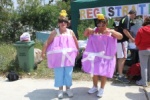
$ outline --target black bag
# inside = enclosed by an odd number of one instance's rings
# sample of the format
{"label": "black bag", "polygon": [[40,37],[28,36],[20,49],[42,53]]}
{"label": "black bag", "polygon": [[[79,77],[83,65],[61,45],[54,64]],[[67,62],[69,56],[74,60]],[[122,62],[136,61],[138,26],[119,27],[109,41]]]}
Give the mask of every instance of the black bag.
{"label": "black bag", "polygon": [[9,81],[14,81],[19,79],[19,76],[16,72],[12,71],[8,73],[7,77]]}

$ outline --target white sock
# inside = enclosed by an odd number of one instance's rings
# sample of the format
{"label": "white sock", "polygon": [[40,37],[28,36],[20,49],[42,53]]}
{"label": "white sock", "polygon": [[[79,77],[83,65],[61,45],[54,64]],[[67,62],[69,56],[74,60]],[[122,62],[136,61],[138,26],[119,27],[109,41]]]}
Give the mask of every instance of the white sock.
{"label": "white sock", "polygon": [[99,87],[93,86],[94,88],[98,88]]}
{"label": "white sock", "polygon": [[102,88],[99,89],[102,91],[104,91],[104,89]]}
{"label": "white sock", "polygon": [[119,77],[123,77],[123,73],[121,76],[119,73]]}

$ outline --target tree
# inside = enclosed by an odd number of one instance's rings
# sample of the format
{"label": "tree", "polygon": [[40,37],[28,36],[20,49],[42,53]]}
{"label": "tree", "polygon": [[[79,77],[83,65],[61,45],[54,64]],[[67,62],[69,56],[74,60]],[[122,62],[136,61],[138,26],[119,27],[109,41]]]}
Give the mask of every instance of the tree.
{"label": "tree", "polygon": [[49,5],[51,4],[43,5],[41,4],[41,0],[26,0],[26,2],[22,1],[19,2],[19,11],[18,9],[20,16],[21,14],[21,19],[20,17],[21,22],[23,25],[27,25],[31,26],[36,30],[40,31],[41,30],[51,30],[49,29],[53,28],[57,26],[57,21],[58,17],[56,17],[62,9],[66,9],[68,13],[70,12],[70,8],[69,3],[59,2],[55,5]]}
{"label": "tree", "polygon": [[[70,0],[67,1],[69,2],[64,2],[60,1],[55,4],[56,5],[49,4],[45,4],[45,2],[43,6],[43,0],[17,0],[18,2],[18,8],[16,9],[14,9],[13,5],[12,0],[0,0],[0,36],[0,40],[6,40],[16,42],[14,41],[19,40],[19,36],[24,32],[23,27],[26,26],[32,27],[35,34],[35,31],[51,30],[55,28],[53,27],[57,27],[57,24],[59,13],[62,9],[66,10],[68,14],[69,19],[70,17]],[[89,25],[89,23],[83,22],[82,25],[80,25],[79,29],[79,34],[83,32],[80,31],[83,31],[85,25]]]}
{"label": "tree", "polygon": [[3,36],[7,36],[7,28],[9,27],[10,23],[9,24],[11,16],[14,6],[13,8],[13,4],[12,0],[0,0],[0,14],[1,12],[0,17],[0,39],[4,38],[3,37]]}

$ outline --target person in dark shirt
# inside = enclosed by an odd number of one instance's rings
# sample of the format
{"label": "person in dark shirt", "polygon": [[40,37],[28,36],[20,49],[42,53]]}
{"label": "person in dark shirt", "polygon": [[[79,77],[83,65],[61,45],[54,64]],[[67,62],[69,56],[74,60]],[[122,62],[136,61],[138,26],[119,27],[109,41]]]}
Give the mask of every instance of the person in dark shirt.
{"label": "person in dark shirt", "polygon": [[129,80],[126,79],[123,74],[123,70],[125,62],[127,57],[128,41],[130,38],[130,41],[134,42],[134,38],[131,36],[130,32],[130,28],[132,24],[132,20],[136,17],[136,11],[132,10],[130,10],[128,14],[129,15],[127,15],[122,18],[121,19],[119,23],[118,29],[118,33],[119,31],[123,36],[124,37],[120,40],[118,40],[117,47],[117,60],[118,74],[119,74],[118,76],[118,80],[124,83],[129,83]]}

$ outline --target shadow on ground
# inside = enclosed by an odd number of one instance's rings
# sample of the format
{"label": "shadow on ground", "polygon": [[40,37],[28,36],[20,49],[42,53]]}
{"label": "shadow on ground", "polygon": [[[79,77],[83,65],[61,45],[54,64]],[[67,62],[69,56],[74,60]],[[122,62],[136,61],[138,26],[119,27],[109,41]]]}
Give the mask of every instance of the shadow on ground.
{"label": "shadow on ground", "polygon": [[[29,98],[31,100],[58,100],[57,96],[57,92],[59,91],[52,89],[39,89],[32,91],[25,95],[25,97]],[[80,87],[76,88],[72,88],[72,90],[74,94],[75,95],[71,98],[70,99],[64,91],[64,98],[60,100],[97,100],[100,98],[97,98],[96,93],[92,94],[88,94],[87,92],[89,89],[90,88],[83,87]]]}
{"label": "shadow on ground", "polygon": [[131,81],[128,83],[124,83],[119,81],[115,78],[112,79],[108,81],[110,81],[112,86],[117,86],[121,87],[130,86],[137,86],[135,83],[135,81]]}
{"label": "shadow on ground", "polygon": [[145,96],[145,92],[144,92],[143,88],[139,88],[139,92],[141,93],[136,93],[128,92],[125,94],[128,99],[129,97],[129,100],[150,100],[146,98],[148,97]]}

